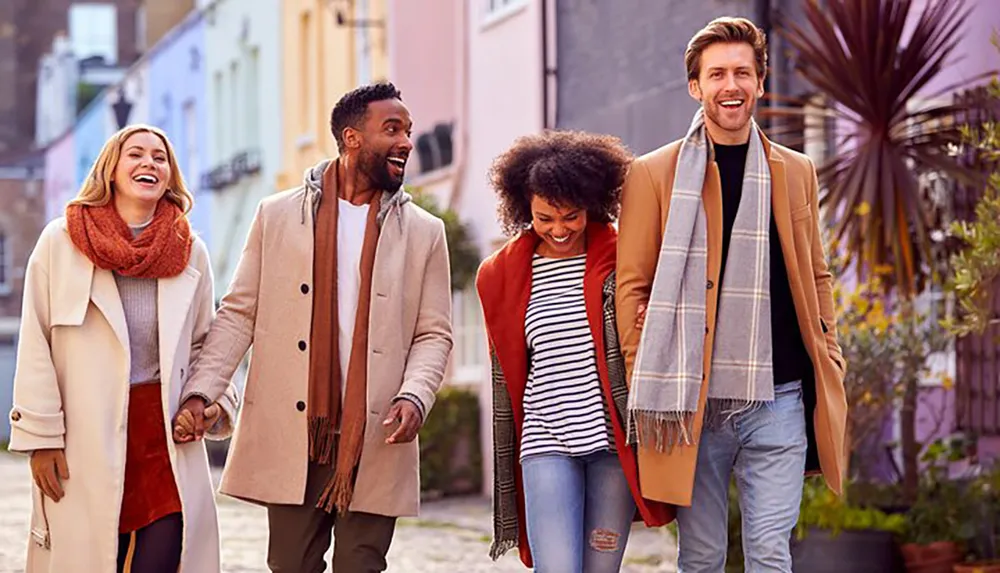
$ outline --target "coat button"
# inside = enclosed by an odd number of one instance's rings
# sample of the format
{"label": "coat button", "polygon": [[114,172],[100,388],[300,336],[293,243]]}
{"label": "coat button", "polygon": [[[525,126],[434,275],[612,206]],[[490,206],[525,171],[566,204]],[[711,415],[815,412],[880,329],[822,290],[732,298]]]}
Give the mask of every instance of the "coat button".
{"label": "coat button", "polygon": [[707,280],[707,289],[711,289],[714,288],[714,284],[713,281],[709,280],[708,282]]}
{"label": "coat button", "polygon": [[298,347],[301,351],[305,351],[307,347],[306,342],[302,340],[301,339],[298,343]]}
{"label": "coat button", "polygon": [[304,402],[302,401],[298,401],[296,405],[297,410],[301,412],[305,410],[306,406]]}
{"label": "coat button", "polygon": [[309,292],[309,287],[307,284],[303,283],[300,287],[302,294],[308,294]]}
{"label": "coat button", "polygon": [[11,420],[15,422],[19,421],[22,417],[20,412],[15,410],[11,414]]}

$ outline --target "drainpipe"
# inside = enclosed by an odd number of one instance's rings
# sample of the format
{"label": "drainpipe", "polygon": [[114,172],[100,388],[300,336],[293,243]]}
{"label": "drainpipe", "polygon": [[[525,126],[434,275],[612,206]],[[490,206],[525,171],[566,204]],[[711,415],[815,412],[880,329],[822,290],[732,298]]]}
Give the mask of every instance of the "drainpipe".
{"label": "drainpipe", "polygon": [[[753,14],[755,23],[765,34],[768,41],[768,55],[769,69],[764,82],[764,90],[766,94],[785,95],[784,90],[787,86],[782,86],[783,70],[779,69],[784,59],[776,56],[781,54],[783,50],[780,41],[773,32],[772,15],[772,0],[754,0]],[[764,129],[770,128],[770,120],[762,121]],[[767,107],[772,107],[769,101],[766,101]]]}
{"label": "drainpipe", "polygon": [[[541,10],[541,39],[542,71],[542,125],[544,129],[554,128],[558,125],[557,72],[557,64],[550,64],[550,54],[556,50],[550,50],[550,39],[555,40],[554,34],[550,34],[550,9],[555,9],[555,4],[547,0],[541,0],[540,6]],[[555,14],[551,14],[551,22],[555,24]]]}

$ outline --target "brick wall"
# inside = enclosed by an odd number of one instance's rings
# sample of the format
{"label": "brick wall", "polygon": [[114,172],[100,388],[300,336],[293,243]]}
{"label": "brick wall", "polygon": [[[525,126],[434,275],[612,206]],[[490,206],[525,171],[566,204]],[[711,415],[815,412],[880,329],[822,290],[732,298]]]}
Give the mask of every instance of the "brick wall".
{"label": "brick wall", "polygon": [[13,290],[8,294],[0,294],[0,319],[20,316],[24,271],[30,254],[45,223],[43,183],[41,179],[20,180],[16,179],[0,179],[0,204],[3,208],[0,212],[0,232],[6,235],[6,247],[12,249],[13,257],[12,273],[13,279]]}

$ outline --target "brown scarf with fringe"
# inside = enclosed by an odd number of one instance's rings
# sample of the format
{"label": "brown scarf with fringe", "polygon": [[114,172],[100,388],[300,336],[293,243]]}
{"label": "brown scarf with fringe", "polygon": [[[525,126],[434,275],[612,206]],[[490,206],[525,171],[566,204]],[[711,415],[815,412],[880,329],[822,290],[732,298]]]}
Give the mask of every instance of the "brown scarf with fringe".
{"label": "brown scarf with fringe", "polygon": [[161,199],[156,207],[152,221],[138,237],[134,237],[133,232],[119,214],[112,200],[102,206],[68,205],[65,211],[67,226],[73,243],[96,267],[116,272],[120,275],[137,278],[165,278],[179,275],[188,265],[193,241],[189,222],[180,208],[166,199]]}
{"label": "brown scarf with fringe", "polygon": [[333,473],[316,506],[332,514],[335,508],[340,515],[347,511],[353,494],[353,478],[362,450],[367,408],[367,366],[369,315],[373,269],[379,230],[377,222],[381,193],[375,193],[370,202],[363,242],[360,264],[361,281],[344,397],[341,404],[341,377],[339,344],[337,227],[339,207],[337,188],[337,161],[332,161],[323,173],[323,192],[316,216],[313,270],[314,275],[308,410],[310,461],[325,465],[332,464],[337,422],[340,418],[340,436]]}

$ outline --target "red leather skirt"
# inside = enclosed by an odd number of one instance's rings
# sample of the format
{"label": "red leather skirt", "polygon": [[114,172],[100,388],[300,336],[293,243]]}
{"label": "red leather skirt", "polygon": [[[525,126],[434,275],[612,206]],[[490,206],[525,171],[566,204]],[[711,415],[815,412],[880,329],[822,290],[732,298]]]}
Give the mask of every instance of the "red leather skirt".
{"label": "red leather skirt", "polygon": [[127,431],[127,445],[123,496],[119,524],[119,533],[126,533],[138,530],[169,514],[181,512],[181,504],[167,448],[167,435],[162,406],[160,381],[130,385]]}

